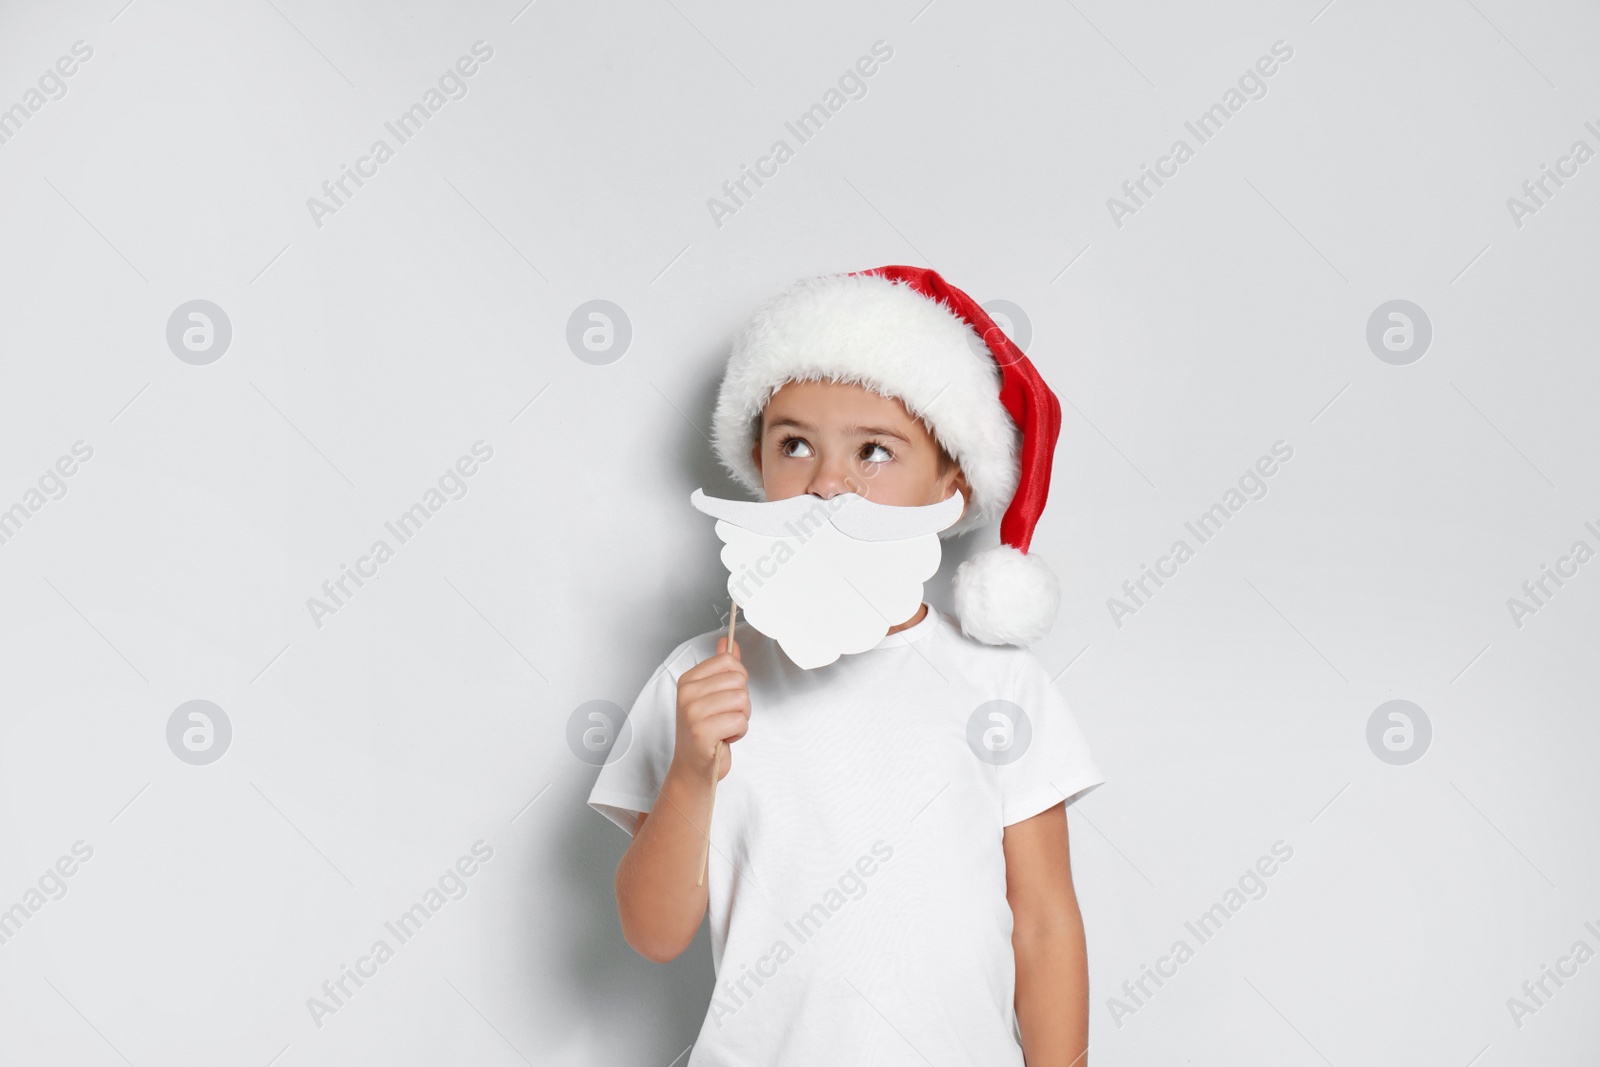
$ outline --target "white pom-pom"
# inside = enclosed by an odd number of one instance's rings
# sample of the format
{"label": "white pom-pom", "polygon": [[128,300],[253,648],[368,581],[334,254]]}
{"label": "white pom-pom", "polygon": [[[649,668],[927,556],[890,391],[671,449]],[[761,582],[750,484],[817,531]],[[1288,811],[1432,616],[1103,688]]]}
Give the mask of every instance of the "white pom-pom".
{"label": "white pom-pom", "polygon": [[953,580],[954,609],[964,632],[975,640],[992,645],[1029,645],[1048,634],[1059,607],[1060,593],[1057,576],[1040,557],[1003,544],[980,553],[960,565]]}

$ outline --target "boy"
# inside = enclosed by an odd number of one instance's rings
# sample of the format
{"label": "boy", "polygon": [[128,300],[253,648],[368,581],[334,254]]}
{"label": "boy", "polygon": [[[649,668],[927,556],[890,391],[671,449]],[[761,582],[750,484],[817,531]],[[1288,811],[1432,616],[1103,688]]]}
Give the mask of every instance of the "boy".
{"label": "boy", "polygon": [[[1045,498],[1061,409],[1030,363],[971,298],[929,270],[894,266],[804,280],[765,304],[736,338],[713,418],[716,451],[739,480],[770,500],[854,492],[886,505],[930,505],[961,491],[967,506],[949,534],[972,529],[1003,513],[1000,545],[962,563],[954,582],[958,623],[924,603],[873,648],[808,672],[795,666],[769,638],[745,628],[733,644],[717,630],[680,644],[651,677],[629,714],[630,744],[602,768],[588,802],[634,836],[615,877],[623,936],[645,958],[666,963],[690,944],[709,906],[716,989],[687,1067],[953,1064],[1014,1067],[1085,1067],[1088,985],[1083,927],[1071,880],[1065,807],[1104,781],[1068,706],[1024,645],[1049,631],[1059,596],[1054,575],[1026,550]],[[708,831],[710,853],[704,886],[696,884]]]}

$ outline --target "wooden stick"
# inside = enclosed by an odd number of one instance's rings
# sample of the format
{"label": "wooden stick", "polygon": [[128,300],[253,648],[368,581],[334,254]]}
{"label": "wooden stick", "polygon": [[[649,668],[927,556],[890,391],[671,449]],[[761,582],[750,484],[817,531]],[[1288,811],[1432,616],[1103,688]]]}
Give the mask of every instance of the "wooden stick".
{"label": "wooden stick", "polygon": [[[715,752],[711,776],[711,802],[708,812],[708,822],[700,872],[696,885],[703,886],[709,857],[711,817],[714,813],[714,808],[721,753],[724,743],[720,738]],[[730,599],[731,606],[728,635],[728,651],[731,652],[733,646],[738,608],[737,602]]]}

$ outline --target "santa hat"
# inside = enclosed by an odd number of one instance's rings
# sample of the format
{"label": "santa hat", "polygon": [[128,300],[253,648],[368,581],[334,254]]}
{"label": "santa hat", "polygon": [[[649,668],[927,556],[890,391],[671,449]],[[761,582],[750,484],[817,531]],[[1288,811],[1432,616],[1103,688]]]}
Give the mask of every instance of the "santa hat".
{"label": "santa hat", "polygon": [[722,463],[752,492],[762,493],[761,475],[752,457],[762,411],[772,394],[786,382],[812,380],[854,382],[901,401],[959,464],[972,491],[967,514],[945,534],[963,533],[1000,516],[1000,544],[960,564],[953,585],[956,614],[966,635],[988,644],[1029,645],[1049,632],[1059,604],[1059,583],[1047,564],[1028,550],[1048,492],[1053,453],[1061,422],[1060,404],[1031,363],[975,300],[929,269],[890,265],[860,272],[805,278],[762,305],[735,338],[713,417],[713,442]]}

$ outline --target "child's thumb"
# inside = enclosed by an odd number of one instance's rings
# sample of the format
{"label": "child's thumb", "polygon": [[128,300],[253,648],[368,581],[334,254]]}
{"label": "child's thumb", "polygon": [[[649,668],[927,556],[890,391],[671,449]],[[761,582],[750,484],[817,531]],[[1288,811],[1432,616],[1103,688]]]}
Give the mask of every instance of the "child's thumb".
{"label": "child's thumb", "polygon": [[742,660],[738,644],[736,640],[730,641],[730,638],[724,636],[719,638],[716,646],[716,650],[718,654],[726,653],[731,651],[736,660]]}

